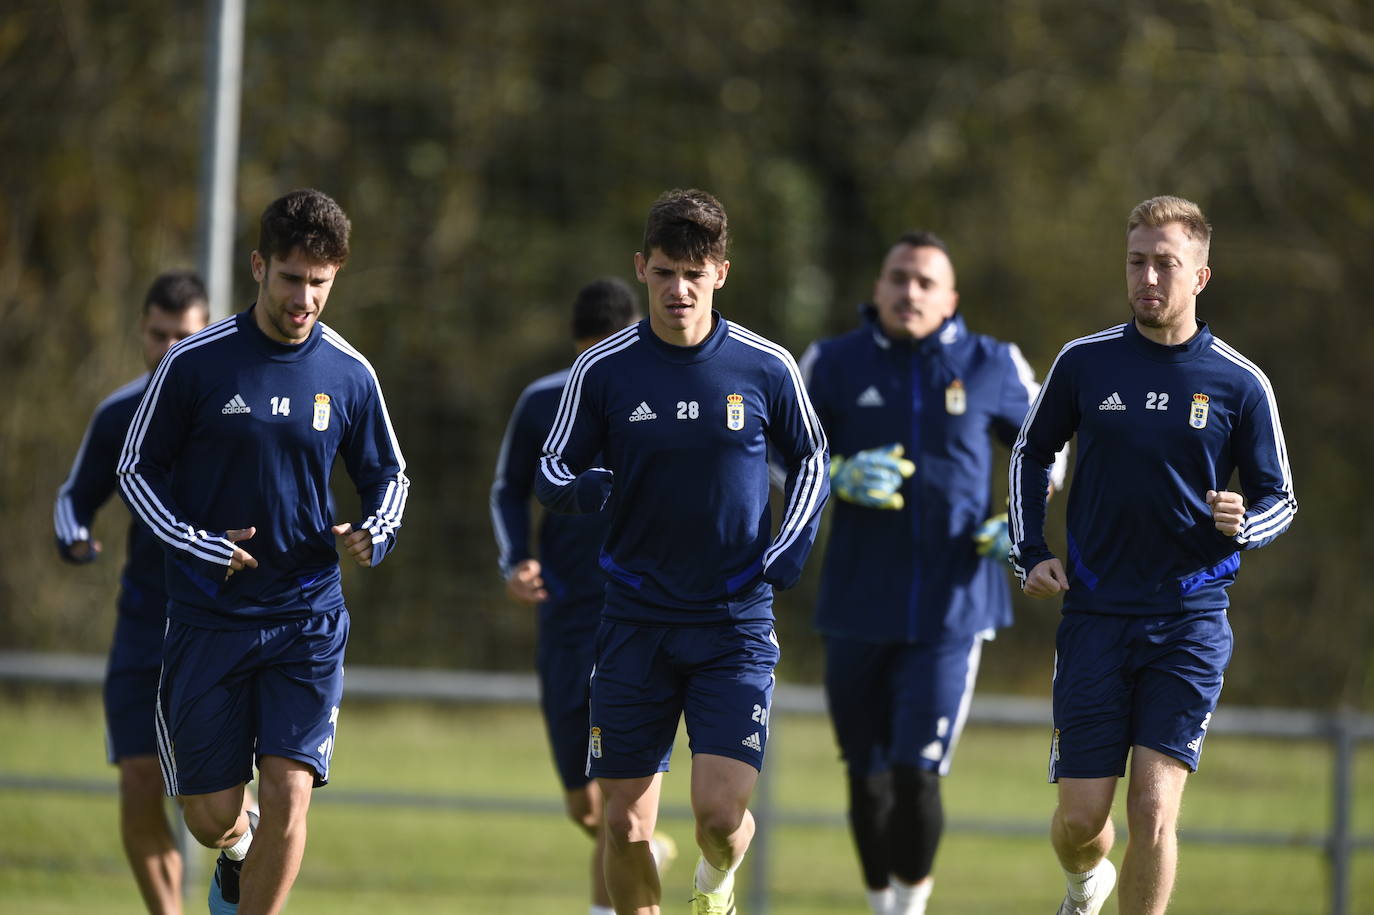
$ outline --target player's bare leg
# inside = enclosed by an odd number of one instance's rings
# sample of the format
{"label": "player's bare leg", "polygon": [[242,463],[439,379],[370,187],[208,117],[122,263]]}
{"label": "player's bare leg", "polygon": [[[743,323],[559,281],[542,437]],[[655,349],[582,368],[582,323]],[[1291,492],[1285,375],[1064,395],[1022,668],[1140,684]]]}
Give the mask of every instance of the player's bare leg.
{"label": "player's bare leg", "polygon": [[251,850],[243,865],[239,915],[272,915],[281,909],[299,871],[307,839],[307,815],[314,785],[315,771],[307,764],[280,756],[265,755],[259,761],[259,801],[262,812]]}
{"label": "player's bare leg", "polygon": [[755,821],[747,806],[760,773],[753,766],[732,758],[702,753],[693,757],[691,798],[696,827],[696,840],[702,852],[703,862],[699,863],[695,883],[697,891],[731,897],[733,889],[733,875],[743,858],[755,833]]}
{"label": "player's bare leg", "polygon": [[606,887],[617,915],[660,915],[661,886],[651,847],[660,800],[662,773],[647,777],[625,779],[601,778],[597,780],[604,800],[606,841],[605,862]]}
{"label": "player's bare leg", "polygon": [[1127,800],[1128,843],[1122,866],[1118,905],[1121,915],[1158,915],[1166,910],[1172,892],[1177,864],[1177,844],[1176,829],[1182,796],[1189,770],[1183,762],[1147,748],[1137,746],[1133,748]]}
{"label": "player's bare leg", "polygon": [[182,861],[164,806],[165,799],[164,784],[157,757],[152,755],[123,757],[119,760],[120,828],[123,847],[146,907],[154,915],[179,915],[181,908]]}
{"label": "player's bare leg", "polygon": [[565,807],[570,819],[595,842],[591,863],[591,875],[592,903],[597,906],[610,907],[611,901],[606,885],[605,870],[605,858],[606,840],[604,824],[602,792],[596,782],[592,781],[580,788],[566,790],[564,795]]}
{"label": "player's bare leg", "polygon": [[231,846],[247,829],[247,817],[243,814],[245,785],[208,794],[179,796],[177,799],[182,808],[186,826],[196,840],[206,848],[221,849]]}
{"label": "player's bare leg", "polygon": [[201,845],[222,850],[212,875],[207,902],[210,911],[216,915],[238,911],[239,879],[243,859],[252,843],[251,816],[244,810],[246,798],[245,785],[241,785],[208,794],[178,796],[187,828]]}
{"label": "player's bare leg", "polygon": [[1084,906],[1078,910],[1100,911],[1101,903],[1115,882],[1115,872],[1106,857],[1114,842],[1114,828],[1110,815],[1117,782],[1117,777],[1087,779],[1059,778],[1058,783],[1058,803],[1051,824],[1051,842],[1069,883],[1068,893],[1060,911],[1073,911],[1072,904],[1076,901],[1095,901],[1096,907]]}

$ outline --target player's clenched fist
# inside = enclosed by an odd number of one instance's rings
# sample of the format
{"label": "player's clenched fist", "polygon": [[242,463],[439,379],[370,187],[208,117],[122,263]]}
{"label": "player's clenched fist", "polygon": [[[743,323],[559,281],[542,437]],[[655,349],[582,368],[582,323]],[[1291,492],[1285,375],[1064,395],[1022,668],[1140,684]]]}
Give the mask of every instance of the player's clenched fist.
{"label": "player's clenched fist", "polygon": [[1216,529],[1227,536],[1233,536],[1239,532],[1244,518],[1245,506],[1241,494],[1233,492],[1209,490],[1206,494],[1206,502],[1211,507]]}
{"label": "player's clenched fist", "polygon": [[351,523],[343,522],[332,526],[331,531],[341,538],[341,548],[348,554],[361,566],[370,567],[372,562],[373,548],[370,532],[363,530],[353,530]]}
{"label": "player's clenched fist", "polygon": [[1069,590],[1069,583],[1061,562],[1058,558],[1052,558],[1038,563],[1027,576],[1023,588],[1025,595],[1034,598],[1047,598],[1059,593]]}

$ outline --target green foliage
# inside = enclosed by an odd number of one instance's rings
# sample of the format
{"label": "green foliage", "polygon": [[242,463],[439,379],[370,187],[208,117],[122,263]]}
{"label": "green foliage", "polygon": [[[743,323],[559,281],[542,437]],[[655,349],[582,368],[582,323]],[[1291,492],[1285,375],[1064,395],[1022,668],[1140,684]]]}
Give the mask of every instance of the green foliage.
{"label": "green foliage", "polygon": [[[1374,547],[1364,456],[1374,450],[1367,405],[1374,399],[1364,277],[1374,216],[1374,12],[1350,0],[1135,0],[1123,4],[1033,0],[1003,3],[755,2],[729,11],[699,0],[626,4],[456,4],[425,0],[394,6],[342,0],[327,11],[290,4],[247,5],[236,259],[245,266],[262,205],[291,186],[316,185],[338,197],[355,221],[354,253],[326,317],[377,365],[415,483],[399,554],[374,574],[350,576],[355,660],[392,664],[522,667],[533,652],[533,617],[502,597],[485,505],[502,426],[521,386],[569,359],[565,314],[574,289],[597,274],[629,275],[646,207],[666,186],[710,187],[729,209],[735,239],[724,313],[800,351],[813,338],[850,327],[888,239],[912,225],[934,228],[951,244],[970,325],[1018,343],[1042,373],[1062,342],[1120,319],[1123,220],[1135,201],[1166,191],[1198,198],[1217,228],[1213,281],[1199,305],[1219,335],[1266,368],[1280,396],[1301,509],[1291,534],[1246,561],[1233,597],[1238,649],[1227,692],[1236,701],[1324,706],[1373,703],[1371,581],[1361,564]],[[116,562],[77,571],[59,567],[42,530],[87,416],[104,394],[140,371],[131,329],[143,291],[156,272],[195,261],[206,33],[202,4],[20,2],[0,19],[0,358],[7,397],[0,419],[0,501],[12,522],[0,534],[0,645],[99,650],[109,632]],[[1026,605],[987,681],[1008,689],[1044,681],[1054,615]],[[780,601],[789,672],[813,675],[819,654],[807,628],[815,576]],[[109,546],[120,540],[121,511],[109,510],[98,531]],[[246,268],[236,278],[235,304],[252,297]],[[1269,677],[1276,664],[1301,676]]]}

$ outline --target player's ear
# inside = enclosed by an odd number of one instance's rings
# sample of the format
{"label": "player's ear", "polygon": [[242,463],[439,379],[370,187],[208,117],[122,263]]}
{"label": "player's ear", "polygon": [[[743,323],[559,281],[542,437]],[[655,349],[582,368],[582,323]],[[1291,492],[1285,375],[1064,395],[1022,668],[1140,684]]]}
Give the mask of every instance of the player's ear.
{"label": "player's ear", "polygon": [[730,264],[728,260],[717,261],[718,272],[714,286],[717,289],[721,288],[725,283]]}
{"label": "player's ear", "polygon": [[1195,276],[1196,280],[1192,293],[1195,297],[1205,288],[1210,278],[1211,272],[1209,266],[1203,264],[1197,271]]}
{"label": "player's ear", "polygon": [[633,260],[637,279],[642,283],[647,281],[646,272],[647,260],[642,252],[635,252]]}
{"label": "player's ear", "polygon": [[266,273],[266,262],[257,250],[253,250],[250,255],[250,265],[253,277],[255,282],[262,283]]}

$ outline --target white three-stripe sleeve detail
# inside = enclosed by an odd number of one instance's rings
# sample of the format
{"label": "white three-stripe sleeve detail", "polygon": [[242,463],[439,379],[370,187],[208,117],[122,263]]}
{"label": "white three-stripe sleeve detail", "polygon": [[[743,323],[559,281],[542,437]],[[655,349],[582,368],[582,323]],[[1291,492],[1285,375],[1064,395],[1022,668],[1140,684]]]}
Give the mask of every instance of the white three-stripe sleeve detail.
{"label": "white three-stripe sleeve detail", "polygon": [[638,340],[638,324],[625,328],[586,350],[575,360],[563,389],[554,422],[544,443],[540,460],[540,471],[547,480],[560,487],[568,485],[575,481],[576,476],[563,460],[562,453],[569,441],[580,405],[583,381],[589,368],[605,357],[634,345]]}
{"label": "white three-stripe sleeve detail", "polygon": [[1023,582],[1028,571],[1020,565],[1015,546],[1025,541],[1024,496],[1022,482],[1025,449],[1028,431],[1037,415],[1053,375],[1064,355],[1078,346],[1106,341],[1124,336],[1125,323],[1070,341],[1058,353],[1031,405],[1026,414],[1011,452],[1008,474],[1009,482],[1009,510],[1011,538],[1013,545],[1013,568],[1018,578]]}
{"label": "white three-stripe sleeve detail", "polygon": [[364,520],[362,526],[371,533],[373,544],[383,541],[401,526],[409,489],[410,482],[405,473],[406,463],[392,424],[378,377],[371,363],[332,328],[322,325],[323,338],[337,349],[355,359],[364,367],[372,381],[378,406],[394,459],[398,466],[397,472],[389,482],[379,505],[373,515]]}
{"label": "white three-stripe sleeve detail", "polygon": [[498,564],[503,576],[507,574],[513,549],[511,535],[505,523],[500,500],[503,492],[508,485],[510,450],[518,422],[526,403],[534,393],[565,384],[570,370],[562,370],[537,380],[525,388],[517,399],[504,432],[496,464],[494,479],[489,495],[489,510],[498,548]]}
{"label": "white three-stripe sleeve detail", "polygon": [[1279,500],[1258,514],[1243,519],[1243,528],[1236,540],[1241,543],[1269,538],[1277,535],[1288,527],[1296,512],[1296,502],[1286,444],[1279,417],[1276,398],[1270,381],[1260,368],[1233,348],[1215,337],[1211,348],[1224,358],[1250,373],[1261,387],[1268,410],[1273,439],[1273,447],[1280,469],[1282,491]]}
{"label": "white three-stripe sleeve detail", "polygon": [[[1036,401],[1042,386],[1036,379],[1032,368],[1017,344],[1008,343],[1009,351],[1018,379],[1026,391],[1028,406]],[[1056,453],[1054,461],[1050,469],[1050,482],[1058,492],[1063,489],[1067,474],[1069,450],[1067,444]]]}
{"label": "white three-stripe sleeve detail", "polygon": [[196,348],[229,336],[236,332],[235,318],[231,316],[174,345],[163,358],[156,369],[126,435],[117,473],[120,487],[129,503],[152,532],[163,542],[209,562],[228,566],[234,551],[234,545],[181,521],[161,502],[148,484],[137,472],[141,451],[154,410],[161,395],[167,374],[179,356]]}
{"label": "white three-stripe sleeve detail", "polygon": [[795,399],[812,452],[804,459],[795,487],[785,511],[778,535],[764,555],[765,568],[779,555],[791,547],[804,532],[810,518],[817,510],[824,472],[825,453],[827,442],[822,426],[811,404],[799,369],[789,353],[781,347],[733,323],[729,331],[732,338],[773,356],[783,363],[793,387]]}
{"label": "white three-stripe sleeve detail", "polygon": [[90,539],[89,529],[77,519],[71,495],[86,455],[92,433],[100,414],[110,405],[146,385],[149,376],[145,374],[125,384],[110,394],[97,406],[85,431],[68,476],[58,491],[54,506],[54,529],[57,537],[64,544],[69,545],[75,542]]}

